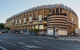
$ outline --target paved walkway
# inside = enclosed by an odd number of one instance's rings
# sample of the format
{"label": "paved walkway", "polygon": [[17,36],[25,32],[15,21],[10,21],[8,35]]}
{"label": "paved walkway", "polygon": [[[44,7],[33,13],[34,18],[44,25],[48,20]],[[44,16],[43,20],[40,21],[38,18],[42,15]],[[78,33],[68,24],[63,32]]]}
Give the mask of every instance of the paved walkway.
{"label": "paved walkway", "polygon": [[68,36],[70,37],[60,37],[57,39],[62,40],[66,40],[75,41],[79,41],[80,43],[80,37],[74,37],[70,36],[72,37]]}
{"label": "paved walkway", "polygon": [[79,41],[80,43],[80,37],[69,36],[65,37],[60,37],[56,38],[45,36],[36,36],[34,37],[42,38],[53,39],[59,40],[63,40],[74,41]]}
{"label": "paved walkway", "polygon": [[[51,39],[62,40],[74,41],[79,41],[80,43],[80,37],[71,36],[61,37],[55,38],[47,36],[33,36],[35,37],[42,38]],[[20,35],[22,36],[22,34],[17,34]],[[29,34],[28,36],[30,36]],[[14,35],[15,35],[15,34],[14,33]]]}

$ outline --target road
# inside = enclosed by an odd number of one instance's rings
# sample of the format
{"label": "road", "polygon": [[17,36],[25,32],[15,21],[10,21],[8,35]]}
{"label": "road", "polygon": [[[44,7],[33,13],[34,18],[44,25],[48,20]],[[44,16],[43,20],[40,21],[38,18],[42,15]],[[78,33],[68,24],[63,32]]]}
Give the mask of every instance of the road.
{"label": "road", "polygon": [[41,38],[29,35],[25,35],[21,34],[18,35],[6,33],[5,34],[1,34],[0,37],[0,50],[80,50],[80,42],[75,41],[71,41],[59,40],[53,39]]}

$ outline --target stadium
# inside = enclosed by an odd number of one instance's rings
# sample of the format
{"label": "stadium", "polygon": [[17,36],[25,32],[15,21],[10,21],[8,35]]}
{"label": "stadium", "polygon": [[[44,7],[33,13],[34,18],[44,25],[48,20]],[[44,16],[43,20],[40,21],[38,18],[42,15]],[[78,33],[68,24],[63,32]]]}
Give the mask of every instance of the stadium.
{"label": "stadium", "polygon": [[6,20],[6,27],[10,27],[10,30],[13,31],[30,31],[31,32],[35,30],[35,29],[39,29],[41,31],[39,32],[44,32],[48,35],[53,35],[53,32],[52,34],[53,30],[53,29],[55,26],[58,27],[58,35],[68,35],[68,32],[72,33],[75,29],[76,28],[78,28],[78,17],[76,13],[73,11],[75,10],[73,10],[69,7],[66,6],[62,4],[55,4],[53,5],[45,5],[34,7],[19,13],[12,16]]}

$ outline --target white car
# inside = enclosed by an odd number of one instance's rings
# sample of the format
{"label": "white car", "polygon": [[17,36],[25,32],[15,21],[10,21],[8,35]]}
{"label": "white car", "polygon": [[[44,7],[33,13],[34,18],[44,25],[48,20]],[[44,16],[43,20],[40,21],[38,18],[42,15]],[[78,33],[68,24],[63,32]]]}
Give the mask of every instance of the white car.
{"label": "white car", "polygon": [[21,35],[23,32],[24,31],[20,31]]}

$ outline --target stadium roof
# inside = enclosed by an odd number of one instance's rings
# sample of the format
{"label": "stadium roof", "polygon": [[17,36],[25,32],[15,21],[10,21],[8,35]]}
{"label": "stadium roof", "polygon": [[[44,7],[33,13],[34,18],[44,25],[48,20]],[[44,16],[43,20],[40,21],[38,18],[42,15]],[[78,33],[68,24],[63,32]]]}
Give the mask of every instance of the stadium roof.
{"label": "stadium roof", "polygon": [[7,20],[13,18],[22,14],[27,13],[29,12],[38,10],[43,9],[48,9],[52,10],[50,9],[61,7],[67,10],[72,12],[73,13],[77,16],[77,15],[71,8],[66,6],[62,4],[56,4],[52,5],[44,5],[31,8],[27,10],[26,10],[14,15],[7,19]]}

